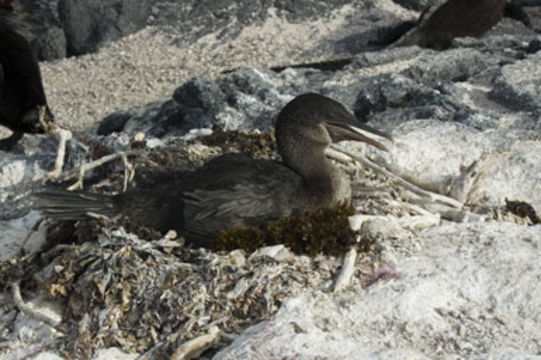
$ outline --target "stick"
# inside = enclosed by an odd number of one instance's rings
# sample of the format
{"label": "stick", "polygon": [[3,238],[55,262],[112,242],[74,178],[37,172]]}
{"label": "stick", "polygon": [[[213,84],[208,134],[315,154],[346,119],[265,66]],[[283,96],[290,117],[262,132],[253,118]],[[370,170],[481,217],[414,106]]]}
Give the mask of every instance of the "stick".
{"label": "stick", "polygon": [[49,250],[46,252],[41,253],[40,256],[43,259],[47,259],[55,255],[59,252],[63,251],[74,250],[81,247],[79,245],[67,244],[58,244],[53,248]]}
{"label": "stick", "polygon": [[220,331],[216,327],[210,329],[209,334],[202,335],[186,342],[181,345],[175,350],[170,359],[171,360],[189,360],[197,358],[205,351],[212,347],[215,342],[216,342],[220,335]]}
{"label": "stick", "polygon": [[135,154],[132,152],[119,151],[120,152],[104,156],[94,161],[87,163],[81,165],[78,170],[74,170],[62,180],[67,180],[75,178],[79,178],[76,182],[67,189],[70,190],[83,189],[83,179],[86,172],[107,163],[118,159],[122,159],[124,163],[125,169],[124,190],[126,190],[128,182],[132,180],[135,174],[133,166],[129,162],[127,158],[130,155]]}
{"label": "stick", "polygon": [[[462,203],[456,200],[443,195],[437,194],[427,190],[425,190],[382,167],[367,159],[357,155],[337,145],[332,144],[329,149],[346,154],[363,165],[377,172],[386,176],[397,184],[414,193],[422,197],[427,198],[435,202],[437,201],[459,209],[462,207]],[[332,150],[328,155],[333,156]]]}
{"label": "stick", "polygon": [[[45,116],[46,110],[45,106],[38,106],[39,116],[39,121],[46,133],[53,133],[59,137],[59,144],[55,161],[55,166],[53,170],[46,175],[46,179],[58,179],[62,172],[64,161],[67,141],[69,141],[73,136],[71,131],[64,129],[53,123],[45,123]],[[125,166],[123,191],[126,191],[129,181],[133,180],[135,173],[133,165],[129,162],[127,157],[134,153],[121,151],[115,154],[105,156],[95,161],[83,165],[78,169],[78,178],[77,182],[70,186],[68,190],[83,189],[83,179],[85,172],[100,166],[108,162],[121,158]],[[66,180],[77,177],[76,172],[73,172],[67,176],[62,180]]]}
{"label": "stick", "polygon": [[336,279],[333,290],[335,292],[340,290],[347,286],[350,282],[354,272],[355,264],[357,256],[357,252],[353,247],[344,255],[342,267]]}
{"label": "stick", "polygon": [[57,179],[61,174],[63,169],[66,150],[67,141],[71,140],[72,136],[71,131],[58,127],[50,132],[58,136],[59,140],[56,159],[55,160],[55,166],[53,170],[46,174],[46,179]]}
{"label": "stick", "polygon": [[133,166],[128,160],[126,153],[122,153],[122,160],[124,164],[124,180],[123,189],[124,193],[127,189],[128,185],[129,182],[133,180],[135,173],[134,167]]}
{"label": "stick", "polygon": [[46,315],[32,308],[28,305],[24,303],[20,291],[20,287],[18,282],[11,283],[12,293],[13,299],[15,304],[20,311],[31,318],[41,322],[47,325],[64,334],[66,333],[65,329],[61,325],[60,323]]}
{"label": "stick", "polygon": [[46,134],[52,134],[56,135],[59,139],[59,144],[57,150],[57,155],[55,161],[55,166],[53,170],[46,174],[46,179],[57,179],[60,175],[62,171],[64,163],[65,153],[67,141],[69,141],[72,137],[71,131],[64,129],[53,123],[45,123],[46,106],[38,106],[38,120],[44,130]]}

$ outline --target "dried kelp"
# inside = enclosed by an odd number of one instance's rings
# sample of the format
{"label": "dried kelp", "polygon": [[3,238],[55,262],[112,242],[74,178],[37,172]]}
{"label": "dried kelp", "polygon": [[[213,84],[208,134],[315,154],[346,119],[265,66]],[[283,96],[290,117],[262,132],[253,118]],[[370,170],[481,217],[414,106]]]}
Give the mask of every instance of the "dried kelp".
{"label": "dried kelp", "polygon": [[225,333],[237,333],[249,325],[267,318],[275,312],[283,299],[308,288],[317,288],[330,279],[337,266],[337,260],[332,257],[298,257],[291,254],[287,261],[278,261],[267,256],[246,257],[243,251],[218,254],[206,250],[185,248],[179,241],[165,238],[155,241],[146,241],[126,232],[121,228],[104,228],[97,242],[89,242],[76,246],[67,247],[58,253],[36,276],[50,295],[66,304],[63,322],[73,329],[68,348],[71,354],[90,354],[92,349],[117,345],[129,351],[143,352],[158,344],[167,354],[178,344],[208,332],[211,327],[217,325]]}
{"label": "dried kelp", "polygon": [[274,133],[273,131],[264,132],[256,131],[245,132],[233,131],[225,131],[221,129],[215,129],[212,134],[199,138],[198,141],[208,146],[216,146],[221,148],[222,152],[239,152],[249,154],[254,158],[259,159],[267,159],[274,160],[279,158],[276,145]]}
{"label": "dried kelp", "polygon": [[528,204],[527,202],[519,201],[513,201],[506,199],[505,209],[510,213],[522,218],[524,218],[530,221],[532,225],[541,223],[541,218],[537,215],[535,210],[532,205]]}

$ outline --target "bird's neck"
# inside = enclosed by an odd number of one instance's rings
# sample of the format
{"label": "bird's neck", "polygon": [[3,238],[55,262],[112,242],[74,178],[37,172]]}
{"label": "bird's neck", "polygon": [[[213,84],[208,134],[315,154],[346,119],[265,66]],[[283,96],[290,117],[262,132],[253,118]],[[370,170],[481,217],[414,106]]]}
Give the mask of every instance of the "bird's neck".
{"label": "bird's neck", "polygon": [[321,159],[316,163],[306,164],[300,171],[304,181],[305,187],[303,197],[311,198],[315,208],[332,206],[342,202],[350,202],[351,198],[351,190],[349,181],[335,165],[323,155]]}

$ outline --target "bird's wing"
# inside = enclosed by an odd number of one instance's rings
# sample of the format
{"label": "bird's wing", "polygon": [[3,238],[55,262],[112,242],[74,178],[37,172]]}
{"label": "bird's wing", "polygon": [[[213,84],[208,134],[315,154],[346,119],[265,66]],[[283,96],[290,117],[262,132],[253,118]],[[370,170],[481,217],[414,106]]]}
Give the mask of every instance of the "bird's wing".
{"label": "bird's wing", "polygon": [[280,193],[278,189],[274,189],[261,185],[253,183],[249,184],[239,184],[229,188],[216,190],[203,190],[199,189],[183,194],[185,223],[184,227],[185,235],[189,237],[202,239],[206,237],[211,239],[219,230],[231,228],[238,225],[248,225],[257,223],[261,221],[271,221],[286,215],[288,205],[285,192]]}

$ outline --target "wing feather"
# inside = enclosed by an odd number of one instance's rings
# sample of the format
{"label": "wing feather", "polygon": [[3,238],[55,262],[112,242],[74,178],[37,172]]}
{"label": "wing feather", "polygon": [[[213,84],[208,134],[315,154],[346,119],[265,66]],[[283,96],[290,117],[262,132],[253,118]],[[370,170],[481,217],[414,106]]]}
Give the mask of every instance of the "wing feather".
{"label": "wing feather", "polygon": [[287,197],[292,195],[287,191],[282,191],[278,188],[269,188],[268,184],[262,185],[250,183],[236,185],[225,189],[213,190],[204,190],[198,189],[185,194],[184,203],[185,232],[191,237],[201,238],[213,233],[217,234],[219,230],[240,226],[252,225],[264,221],[271,221],[287,215],[290,210]]}

